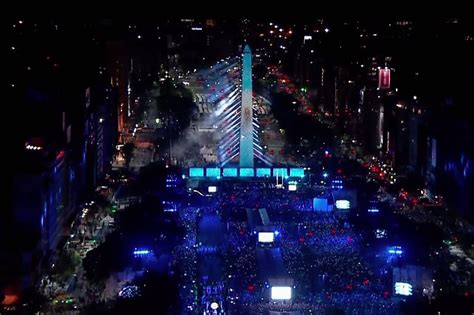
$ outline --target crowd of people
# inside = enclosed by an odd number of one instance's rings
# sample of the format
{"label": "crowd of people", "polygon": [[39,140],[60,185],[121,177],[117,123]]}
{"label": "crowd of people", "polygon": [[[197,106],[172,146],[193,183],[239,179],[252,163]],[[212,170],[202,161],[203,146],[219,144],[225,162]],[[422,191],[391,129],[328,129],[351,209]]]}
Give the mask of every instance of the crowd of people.
{"label": "crowd of people", "polygon": [[179,222],[185,229],[185,235],[182,243],[178,246],[176,246],[172,253],[173,258],[173,262],[176,266],[181,278],[180,289],[180,300],[183,305],[183,314],[195,314],[197,309],[198,300],[196,280],[197,276],[196,268],[197,260],[197,254],[195,249],[196,245],[196,228],[198,209],[194,207],[185,207],[179,210]]}
{"label": "crowd of people", "polygon": [[233,290],[241,292],[245,290],[252,289],[255,285],[257,281],[256,258],[255,247],[255,239],[244,222],[230,222],[226,233],[228,245],[226,255],[226,260],[228,268],[228,273],[236,276],[232,279],[231,284]]}
{"label": "crowd of people", "polygon": [[[266,208],[271,219],[271,224],[280,234],[278,244],[281,248],[285,266],[289,274],[295,281],[295,296],[289,308],[303,311],[323,309],[327,307],[338,307],[342,309],[363,310],[375,314],[386,308],[394,308],[387,300],[387,291],[391,291],[379,277],[375,277],[370,265],[364,260],[360,252],[360,247],[364,245],[362,234],[354,231],[346,216],[340,215],[302,211],[312,206],[311,199],[304,195],[276,188],[272,185],[255,183],[231,184],[231,195],[227,194],[224,189],[220,197],[222,206],[238,212],[248,207],[259,207]],[[256,237],[252,234],[246,221],[240,221],[231,223],[228,236],[236,253],[242,255],[242,259],[235,255],[236,259],[234,264],[243,266],[239,269],[239,277],[243,277],[242,286],[246,283],[248,287],[241,287],[245,292],[242,296],[242,306],[249,307],[249,311],[253,309],[271,309],[268,298],[265,294],[257,274],[258,267],[255,258]],[[330,300],[326,299],[327,294],[336,298]],[[356,299],[359,303],[351,303]]]}
{"label": "crowd of people", "polygon": [[[224,182],[219,187],[218,192],[209,197],[206,208],[189,206],[178,211],[181,223],[186,229],[186,235],[182,244],[174,250],[175,262],[180,266],[182,278],[181,298],[190,313],[200,308],[199,303],[202,298],[204,284],[199,274],[204,270],[198,265],[206,262],[200,256],[217,254],[201,250],[205,244],[199,244],[199,224],[212,224],[218,219],[224,231],[224,243],[218,246],[219,255],[223,258],[224,272],[221,279],[226,287],[227,307],[235,312],[253,313],[257,314],[267,310],[296,310],[307,313],[323,311],[333,307],[349,312],[364,312],[368,314],[393,313],[397,307],[389,298],[391,291],[379,277],[374,275],[377,271],[365,261],[360,251],[365,245],[362,234],[356,232],[344,214],[306,212],[311,205],[311,199],[304,194],[276,188],[273,184],[266,182]],[[265,266],[259,266],[257,259],[257,235],[250,224],[246,209],[255,210],[265,208],[271,221],[271,227],[279,233],[273,246],[280,248],[285,268],[289,275],[294,281],[293,296],[290,302],[285,304],[275,303],[270,299],[268,282],[262,277]],[[200,220],[204,213],[213,213],[206,222]],[[261,217],[256,224],[262,224]]]}

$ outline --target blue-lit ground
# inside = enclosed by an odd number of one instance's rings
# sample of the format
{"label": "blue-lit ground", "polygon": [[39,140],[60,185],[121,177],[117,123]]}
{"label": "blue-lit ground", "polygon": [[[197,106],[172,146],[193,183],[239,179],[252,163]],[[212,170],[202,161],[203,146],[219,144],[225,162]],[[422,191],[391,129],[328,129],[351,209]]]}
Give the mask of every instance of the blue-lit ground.
{"label": "blue-lit ground", "polygon": [[[320,213],[312,212],[311,200],[307,198],[305,185],[300,183],[298,193],[275,188],[272,180],[256,182],[252,180],[217,181],[217,192],[206,197],[193,193],[195,206],[190,205],[178,213],[182,224],[186,226],[185,242],[175,253],[175,257],[184,267],[185,280],[181,285],[181,297],[187,304],[189,314],[195,314],[197,307],[202,312],[207,309],[210,313],[210,303],[217,301],[224,311],[236,314],[259,314],[265,310],[296,310],[308,312],[322,312],[334,306],[349,313],[384,314],[397,313],[396,300],[392,299],[390,266],[397,258],[395,253],[383,253],[376,259],[366,256],[375,249],[367,247],[361,234],[354,231],[346,214]],[[293,299],[287,304],[271,302],[268,287],[270,278],[290,278],[294,280]],[[262,219],[257,209],[266,208],[272,230],[278,231],[272,248],[261,248],[257,242],[257,237],[252,226],[262,226]]]}

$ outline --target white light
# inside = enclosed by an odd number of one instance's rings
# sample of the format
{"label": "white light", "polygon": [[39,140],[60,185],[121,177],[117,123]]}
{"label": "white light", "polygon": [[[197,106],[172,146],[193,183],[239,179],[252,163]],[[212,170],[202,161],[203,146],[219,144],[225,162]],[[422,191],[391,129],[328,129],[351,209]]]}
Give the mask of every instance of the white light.
{"label": "white light", "polygon": [[208,188],[208,192],[210,193],[214,193],[217,192],[217,187],[215,186],[209,186]]}
{"label": "white light", "polygon": [[288,190],[291,191],[296,191],[297,189],[297,185],[295,184],[291,184],[288,186]]}
{"label": "white light", "polygon": [[326,27],[324,31],[327,33],[329,32],[329,29],[327,28]]}
{"label": "white light", "polygon": [[140,35],[138,35],[137,38],[140,39],[143,37]]}
{"label": "white light", "polygon": [[339,209],[349,209],[350,207],[350,201],[346,200],[336,200],[336,208]]}
{"label": "white light", "polygon": [[211,309],[213,310],[217,310],[219,306],[219,304],[215,302],[212,302],[210,305]]}
{"label": "white light", "polygon": [[292,298],[292,292],[291,287],[286,287],[288,286],[283,287],[277,286],[273,286],[275,287],[271,287],[271,299],[276,300],[288,300]]}
{"label": "white light", "polygon": [[274,240],[274,233],[272,232],[259,232],[258,235],[258,242],[263,243],[272,243]]}
{"label": "white light", "polygon": [[408,283],[398,282],[396,282],[395,285],[395,294],[404,295],[404,296],[408,296],[412,295],[412,285]]}
{"label": "white light", "polygon": [[417,100],[417,96],[415,94],[413,97],[414,100]]}

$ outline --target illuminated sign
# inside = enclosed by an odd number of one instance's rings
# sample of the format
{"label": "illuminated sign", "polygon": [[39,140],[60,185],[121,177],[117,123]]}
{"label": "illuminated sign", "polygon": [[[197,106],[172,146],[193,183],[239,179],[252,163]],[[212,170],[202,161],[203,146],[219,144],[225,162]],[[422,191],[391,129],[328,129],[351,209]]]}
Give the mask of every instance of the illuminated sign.
{"label": "illuminated sign", "polygon": [[346,200],[336,200],[335,204],[337,209],[350,209],[350,201]]}
{"label": "illuminated sign", "polygon": [[326,198],[314,198],[313,201],[313,210],[316,211],[320,211],[324,212],[329,211],[328,204],[328,202]]}
{"label": "illuminated sign", "polygon": [[271,175],[271,169],[269,168],[257,168],[256,171],[256,176],[259,177],[270,177]]}
{"label": "illuminated sign", "polygon": [[375,233],[376,234],[376,238],[379,239],[384,238],[388,235],[387,234],[386,230],[382,229],[377,229]]}
{"label": "illuminated sign", "polygon": [[382,68],[380,69],[379,70],[379,82],[378,87],[381,89],[389,89],[390,87],[390,69],[388,68]]}
{"label": "illuminated sign", "polygon": [[304,169],[302,168],[290,168],[290,177],[304,177]]}
{"label": "illuminated sign", "polygon": [[274,300],[288,300],[292,298],[292,291],[291,287],[287,286],[274,286],[272,287],[271,288],[271,299]]}
{"label": "illuminated sign", "polygon": [[273,176],[276,177],[276,176],[281,177],[288,177],[288,170],[285,168],[274,168],[273,171]]}
{"label": "illuminated sign", "polygon": [[210,193],[214,193],[217,192],[217,187],[215,186],[209,186],[208,188],[208,192]]}
{"label": "illuminated sign", "polygon": [[297,189],[297,185],[295,184],[289,184],[288,186],[288,190],[291,191],[296,191]]}
{"label": "illuminated sign", "polygon": [[177,204],[175,202],[169,201],[163,201],[162,204],[163,204],[163,208],[165,212],[176,212],[177,210]]}
{"label": "illuminated sign", "polygon": [[240,177],[253,177],[254,175],[254,169],[252,168],[240,168]]}
{"label": "illuminated sign", "polygon": [[147,249],[134,249],[133,254],[136,257],[141,257],[149,255],[153,252],[152,251]]}
{"label": "illuminated sign", "polygon": [[238,175],[237,168],[223,168],[222,171],[222,175],[225,177],[236,177]]}
{"label": "illuminated sign", "polygon": [[274,233],[272,232],[259,232],[258,235],[258,242],[263,243],[270,243],[274,242]]}
{"label": "illuminated sign", "polygon": [[413,294],[412,289],[412,285],[408,283],[400,282],[395,282],[395,294],[406,296],[410,296]]}
{"label": "illuminated sign", "polygon": [[392,255],[396,255],[400,256],[404,253],[403,252],[401,248],[401,246],[392,246],[388,248],[388,253]]}
{"label": "illuminated sign", "polygon": [[189,176],[192,177],[203,177],[204,175],[204,169],[202,168],[198,168],[192,167],[194,168],[189,168]]}
{"label": "illuminated sign", "polygon": [[209,177],[219,177],[220,175],[220,168],[206,168],[206,176]]}

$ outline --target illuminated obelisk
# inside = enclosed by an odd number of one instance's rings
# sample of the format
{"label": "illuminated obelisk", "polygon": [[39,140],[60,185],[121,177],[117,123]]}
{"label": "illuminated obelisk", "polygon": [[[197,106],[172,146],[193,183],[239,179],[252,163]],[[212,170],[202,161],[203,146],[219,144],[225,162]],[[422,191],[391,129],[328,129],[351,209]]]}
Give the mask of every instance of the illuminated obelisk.
{"label": "illuminated obelisk", "polygon": [[253,119],[252,96],[252,60],[251,51],[248,45],[245,45],[243,52],[242,82],[242,108],[241,115],[240,138],[240,168],[254,168],[253,138]]}

